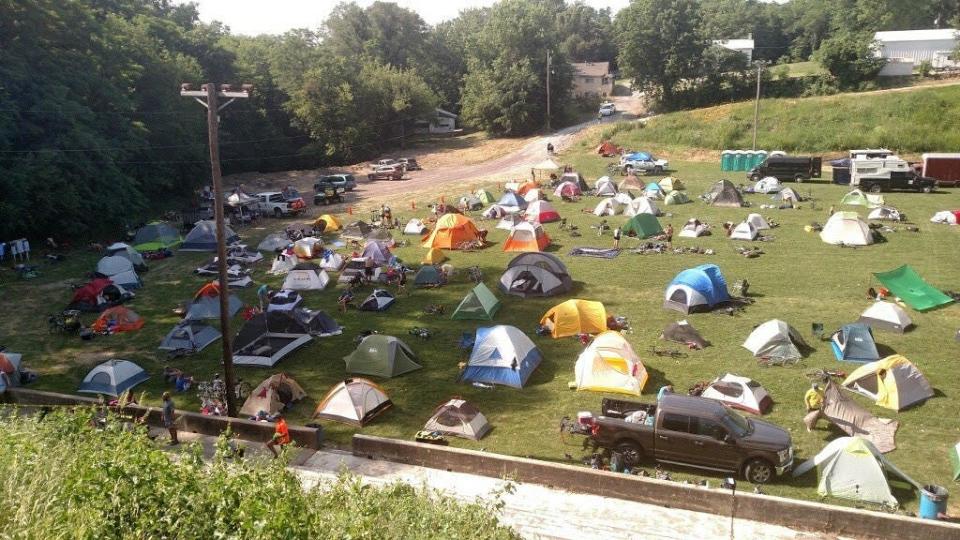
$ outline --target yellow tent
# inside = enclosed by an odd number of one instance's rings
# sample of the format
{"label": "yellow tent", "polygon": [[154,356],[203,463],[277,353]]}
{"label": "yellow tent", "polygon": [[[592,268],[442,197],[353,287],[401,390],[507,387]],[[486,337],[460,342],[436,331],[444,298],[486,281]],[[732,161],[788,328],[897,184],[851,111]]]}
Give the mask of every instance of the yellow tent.
{"label": "yellow tent", "polygon": [[557,338],[576,335],[581,333],[594,334],[607,330],[605,306],[599,302],[577,299],[572,299],[552,307],[542,318],[539,324],[550,330],[552,337]]}
{"label": "yellow tent", "polygon": [[323,231],[339,231],[342,227],[340,223],[334,216],[327,214],[323,214],[314,221],[314,226],[318,226],[322,221],[325,225]]}
{"label": "yellow tent", "polygon": [[435,265],[441,263],[447,259],[447,258],[441,249],[437,248],[430,248],[427,253],[421,262],[422,264]]}
{"label": "yellow tent", "polygon": [[640,395],[648,379],[648,374],[640,359],[629,344],[619,332],[604,331],[581,353],[575,365],[576,389],[589,391],[622,393],[636,396]]}
{"label": "yellow tent", "polygon": [[934,395],[933,389],[923,374],[906,358],[900,355],[892,355],[880,360],[865,364],[852,372],[843,382],[843,386],[873,399],[878,406],[898,411],[916,403],[924,401]]}

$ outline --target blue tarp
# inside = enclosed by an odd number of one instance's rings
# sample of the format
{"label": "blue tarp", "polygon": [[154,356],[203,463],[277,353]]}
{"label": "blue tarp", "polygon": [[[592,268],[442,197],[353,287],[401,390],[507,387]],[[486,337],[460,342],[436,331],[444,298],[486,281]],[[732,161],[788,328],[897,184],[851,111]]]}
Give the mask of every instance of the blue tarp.
{"label": "blue tarp", "polygon": [[673,285],[686,285],[703,295],[706,299],[710,307],[730,299],[726,282],[718,266],[713,264],[705,264],[681,272],[669,283],[668,288]]}
{"label": "blue tarp", "polygon": [[623,157],[627,160],[634,161],[649,161],[653,158],[649,153],[643,152],[633,152],[635,153],[628,154]]}

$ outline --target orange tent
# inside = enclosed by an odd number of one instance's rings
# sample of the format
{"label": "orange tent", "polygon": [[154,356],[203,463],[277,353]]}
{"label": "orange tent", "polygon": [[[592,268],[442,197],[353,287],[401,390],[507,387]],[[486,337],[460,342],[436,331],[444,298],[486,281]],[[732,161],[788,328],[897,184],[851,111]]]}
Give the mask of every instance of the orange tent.
{"label": "orange tent", "polygon": [[445,214],[439,218],[433,231],[422,241],[422,247],[434,249],[456,249],[460,243],[480,240],[481,236],[478,229],[471,219],[460,214]]}
{"label": "orange tent", "polygon": [[544,250],[551,242],[540,223],[521,222],[512,229],[509,236],[504,243],[503,251],[508,252],[538,252]]}
{"label": "orange tent", "polygon": [[518,187],[516,191],[520,196],[524,196],[528,192],[533,189],[539,189],[540,185],[534,181],[528,181]]}
{"label": "orange tent", "polygon": [[621,153],[621,148],[608,141],[605,141],[597,147],[596,152],[600,155],[604,157],[610,157]]}
{"label": "orange tent", "polygon": [[108,332],[115,333],[125,332],[138,330],[143,327],[144,321],[138,314],[123,306],[115,306],[104,311],[91,327],[95,332],[102,333]]}
{"label": "orange tent", "polygon": [[212,281],[199,288],[194,296],[194,300],[204,297],[216,297],[220,295],[219,283],[216,281]]}

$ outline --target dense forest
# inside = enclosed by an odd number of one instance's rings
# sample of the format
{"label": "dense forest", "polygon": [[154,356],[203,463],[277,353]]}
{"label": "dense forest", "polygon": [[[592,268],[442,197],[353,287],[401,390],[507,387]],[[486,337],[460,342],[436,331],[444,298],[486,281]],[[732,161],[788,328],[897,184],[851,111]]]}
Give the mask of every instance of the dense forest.
{"label": "dense forest", "polygon": [[552,54],[551,95],[556,124],[573,109],[571,61],[612,61],[626,81],[665,102],[690,90],[692,80],[703,97],[726,82],[717,74],[743,74],[743,62],[710,46],[710,40],[754,35],[757,58],[773,61],[818,59],[839,67],[829,73],[836,81],[855,83],[877,67],[867,60],[870,31],[955,25],[958,0],[794,0],[781,4],[744,0],[635,0],[618,14],[563,0],[503,0],[488,8],[463,10],[457,18],[431,27],[416,13],[388,2],[339,4],[321,27],[292,30],[282,35],[240,36],[221,24],[200,22],[196,7],[161,0],[0,0],[0,238],[43,235],[82,236],[136,220],[190,192],[208,177],[204,116],[200,106],[178,94],[180,82],[253,83],[253,98],[225,109],[221,116],[222,161],[225,172],[286,170],[362,160],[393,144],[409,125],[438,106],[458,113],[466,126],[508,136],[529,134],[544,126],[546,54]]}

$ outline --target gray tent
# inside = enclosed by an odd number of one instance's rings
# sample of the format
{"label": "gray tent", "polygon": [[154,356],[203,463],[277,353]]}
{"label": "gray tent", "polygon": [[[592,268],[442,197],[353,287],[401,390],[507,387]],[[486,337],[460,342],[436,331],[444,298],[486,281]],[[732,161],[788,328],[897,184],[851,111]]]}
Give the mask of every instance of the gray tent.
{"label": "gray tent", "polygon": [[870,326],[860,323],[854,323],[845,325],[831,336],[831,345],[837,360],[859,362],[872,362],[880,359]]}
{"label": "gray tent", "polygon": [[742,346],[752,352],[755,357],[779,360],[799,360],[802,356],[801,348],[808,347],[798,331],[785,322],[777,319],[773,319],[758,326],[754,329],[745,341]]}
{"label": "gray tent", "polygon": [[128,258],[117,255],[104,257],[98,262],[95,273],[101,277],[109,278],[115,284],[128,289],[141,288],[142,282],[135,270],[134,265]]}
{"label": "gray tent", "polygon": [[184,320],[177,324],[162,340],[158,349],[168,351],[184,351],[198,352],[202,350],[211,343],[221,338],[221,333],[216,329],[204,323],[197,321]]}
{"label": "gray tent", "polygon": [[395,337],[379,334],[372,334],[365,337],[351,354],[344,357],[347,373],[360,374],[384,377],[394,377],[423,368],[417,362],[417,357],[407,345]]}
{"label": "gray tent", "polygon": [[[193,229],[188,233],[180,247],[181,251],[213,252],[217,250],[216,230],[216,225],[214,221],[200,221],[195,224]],[[228,225],[224,224],[225,243],[229,245],[239,240],[239,237]]]}
{"label": "gray tent", "polygon": [[[220,315],[220,304],[219,297],[215,296],[205,296],[194,300],[189,306],[185,318],[187,320],[195,321],[207,319],[219,319]],[[242,301],[234,295],[230,295],[228,299],[229,314],[232,318],[243,306]]]}
{"label": "gray tent", "polygon": [[77,392],[85,393],[100,394],[117,397],[136,385],[146,381],[149,377],[146,371],[136,364],[127,360],[108,360],[92,369],[84,378]]}
{"label": "gray tent", "polygon": [[106,249],[106,254],[109,256],[118,256],[126,258],[134,265],[134,269],[139,272],[147,271],[147,265],[142,255],[128,244],[119,242],[110,245]]}
{"label": "gray tent", "polygon": [[710,345],[710,342],[703,338],[697,330],[689,323],[685,320],[671,323],[662,331],[661,339],[686,344],[693,344],[698,348],[702,349]]}
{"label": "gray tent", "polygon": [[264,238],[257,247],[258,250],[273,252],[279,249],[285,248],[292,243],[285,234],[273,233]]}
{"label": "gray tent", "polygon": [[729,180],[719,180],[705,196],[708,203],[713,206],[724,207],[744,207],[744,202],[742,196],[736,187]]}
{"label": "gray tent", "polygon": [[414,278],[414,284],[418,287],[432,287],[437,286],[443,283],[443,281],[440,270],[435,265],[423,265],[417,272]]}
{"label": "gray tent", "polygon": [[363,301],[359,307],[360,311],[384,311],[390,307],[396,300],[394,296],[388,291],[384,289],[374,289],[374,291]]}
{"label": "gray tent", "polygon": [[289,312],[275,312],[260,313],[244,324],[238,333],[233,344],[234,361],[235,365],[271,367],[289,354],[313,340],[309,328]]}
{"label": "gray tent", "polygon": [[344,227],[341,233],[342,238],[360,240],[365,239],[372,230],[369,224],[361,220],[360,221],[356,221],[349,224]]}
{"label": "gray tent", "polygon": [[484,415],[471,403],[459,398],[453,398],[438,407],[431,418],[427,422],[424,427],[424,431],[437,432],[446,435],[459,437],[474,440],[479,440],[489,433],[491,427]]}
{"label": "gray tent", "polygon": [[564,263],[558,258],[552,254],[540,252],[530,252],[520,254],[513,258],[508,265],[507,269],[500,278],[499,287],[502,292],[522,297],[547,297],[570,291],[573,285],[572,280]]}

